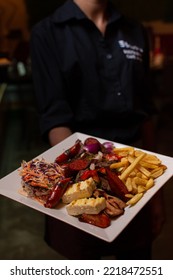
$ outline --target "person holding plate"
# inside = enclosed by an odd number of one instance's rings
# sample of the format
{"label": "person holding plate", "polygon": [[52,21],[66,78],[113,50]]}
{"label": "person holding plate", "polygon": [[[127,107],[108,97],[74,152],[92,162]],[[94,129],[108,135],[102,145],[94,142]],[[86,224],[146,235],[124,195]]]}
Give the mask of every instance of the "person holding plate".
{"label": "person holding plate", "polygon": [[[31,42],[32,70],[40,120],[40,127],[43,138],[49,141],[50,145],[55,145],[77,131],[83,133],[128,145],[135,145],[138,140],[142,140],[143,148],[150,150],[155,150],[154,132],[152,122],[154,112],[149,84],[149,49],[146,31],[141,24],[127,18],[118,11],[110,0],[68,0],[54,12],[54,13],[40,22],[33,28]],[[155,198],[156,202],[148,203],[117,239],[110,244],[55,219],[46,216],[45,239],[48,244],[64,256],[70,259],[99,259],[105,256],[112,255],[119,259],[151,259],[151,250],[154,228],[154,235],[158,233],[163,221],[162,203]]]}

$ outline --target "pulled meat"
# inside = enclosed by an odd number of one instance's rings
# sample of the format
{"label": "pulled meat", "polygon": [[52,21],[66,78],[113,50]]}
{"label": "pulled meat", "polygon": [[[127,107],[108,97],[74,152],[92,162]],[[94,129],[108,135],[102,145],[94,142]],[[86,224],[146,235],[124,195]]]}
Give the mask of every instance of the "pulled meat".
{"label": "pulled meat", "polygon": [[120,199],[114,196],[107,194],[104,190],[98,189],[94,191],[93,196],[96,197],[101,197],[99,196],[105,197],[106,201],[106,207],[103,211],[111,217],[113,217],[121,215],[124,213],[124,208],[126,207],[126,203],[124,202]]}

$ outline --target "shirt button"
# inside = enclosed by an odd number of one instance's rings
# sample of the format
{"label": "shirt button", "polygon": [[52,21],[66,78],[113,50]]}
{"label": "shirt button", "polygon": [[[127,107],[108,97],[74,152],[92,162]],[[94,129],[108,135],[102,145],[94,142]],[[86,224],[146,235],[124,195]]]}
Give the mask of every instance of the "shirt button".
{"label": "shirt button", "polygon": [[102,37],[99,41],[100,45],[104,48],[105,48],[105,42],[103,38]]}
{"label": "shirt button", "polygon": [[106,57],[108,59],[112,59],[112,54],[107,54]]}

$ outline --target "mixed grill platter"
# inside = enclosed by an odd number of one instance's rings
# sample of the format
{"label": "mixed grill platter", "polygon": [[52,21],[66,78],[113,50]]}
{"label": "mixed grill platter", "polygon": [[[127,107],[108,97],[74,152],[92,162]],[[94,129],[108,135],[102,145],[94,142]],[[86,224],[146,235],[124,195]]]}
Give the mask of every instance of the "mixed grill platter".
{"label": "mixed grill platter", "polygon": [[123,230],[153,196],[173,175],[173,158],[167,156],[138,149],[134,147],[128,147],[124,145],[80,133],[75,133],[55,146],[28,162],[23,161],[17,170],[14,171],[0,180],[0,194],[34,209],[44,214],[46,214],[108,242],[112,242]]}

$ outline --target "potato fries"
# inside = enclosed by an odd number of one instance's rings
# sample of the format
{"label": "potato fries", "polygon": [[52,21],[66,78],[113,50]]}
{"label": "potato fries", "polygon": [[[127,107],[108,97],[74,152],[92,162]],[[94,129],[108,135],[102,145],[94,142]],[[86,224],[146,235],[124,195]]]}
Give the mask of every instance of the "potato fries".
{"label": "potato fries", "polygon": [[122,148],[114,148],[114,152],[120,155],[121,156],[134,155],[135,153],[135,149],[132,147],[124,147]]}
{"label": "potato fries", "polygon": [[114,163],[109,166],[111,167],[109,168],[114,169],[127,166],[128,162],[128,159],[126,158],[121,158],[123,159],[119,162]]}
{"label": "potato fries", "polygon": [[120,179],[123,181],[125,180],[138,164],[140,161],[145,155],[145,153],[142,153],[142,154],[135,158],[135,160],[126,168],[128,169],[125,169],[123,173],[120,175]]}
{"label": "potato fries", "polygon": [[128,200],[126,204],[131,206],[135,204],[143,197],[143,193],[137,193],[137,194],[133,196],[130,200]]}
{"label": "potato fries", "polygon": [[120,167],[124,167],[123,168],[120,173],[119,177],[125,184],[129,192],[126,196],[129,200],[125,203],[130,206],[135,204],[143,197],[144,193],[154,186],[155,182],[155,179],[162,175],[167,168],[156,155],[149,154],[140,150],[136,150],[132,147],[124,147],[122,148],[115,148],[114,151],[117,154],[122,157],[121,161],[110,165],[110,169],[115,169]]}

